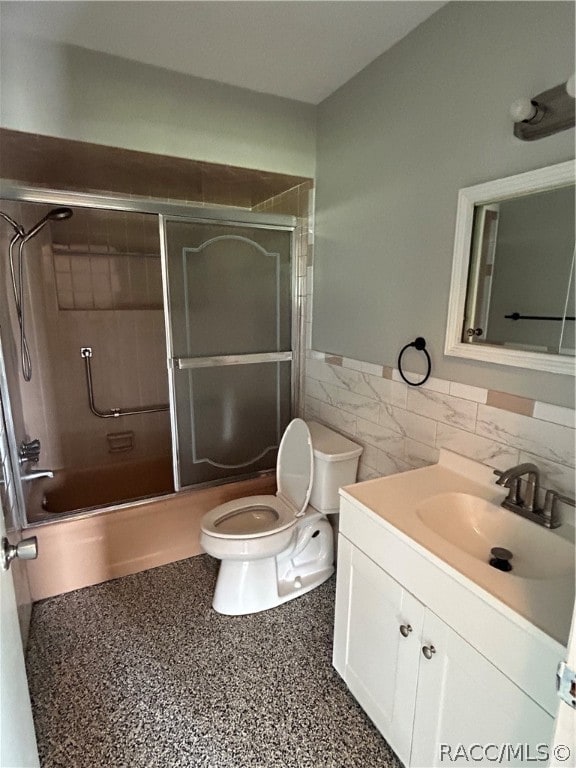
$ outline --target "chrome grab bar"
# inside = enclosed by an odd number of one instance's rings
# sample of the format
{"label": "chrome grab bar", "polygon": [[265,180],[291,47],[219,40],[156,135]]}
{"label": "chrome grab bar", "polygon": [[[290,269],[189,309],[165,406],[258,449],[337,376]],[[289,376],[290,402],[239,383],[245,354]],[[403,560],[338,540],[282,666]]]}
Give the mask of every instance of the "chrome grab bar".
{"label": "chrome grab bar", "polygon": [[160,412],[169,410],[169,405],[159,405],[155,406],[134,408],[129,410],[118,408],[112,408],[105,412],[98,409],[94,402],[94,397],[91,367],[91,360],[93,353],[91,347],[81,347],[81,356],[85,361],[85,367],[89,406],[92,413],[99,418],[116,418],[122,416],[138,415],[142,414]]}

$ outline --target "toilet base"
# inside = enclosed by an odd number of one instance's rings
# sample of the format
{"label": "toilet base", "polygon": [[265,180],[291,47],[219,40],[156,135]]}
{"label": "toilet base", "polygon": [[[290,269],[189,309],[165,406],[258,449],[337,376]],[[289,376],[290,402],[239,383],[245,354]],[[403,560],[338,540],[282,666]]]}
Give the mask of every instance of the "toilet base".
{"label": "toilet base", "polygon": [[287,549],[276,556],[247,561],[222,559],[212,605],[217,612],[227,615],[244,615],[270,609],[306,593],[323,583],[334,573],[334,554],[332,529],[327,519],[317,511],[310,511],[298,522],[293,540]]}

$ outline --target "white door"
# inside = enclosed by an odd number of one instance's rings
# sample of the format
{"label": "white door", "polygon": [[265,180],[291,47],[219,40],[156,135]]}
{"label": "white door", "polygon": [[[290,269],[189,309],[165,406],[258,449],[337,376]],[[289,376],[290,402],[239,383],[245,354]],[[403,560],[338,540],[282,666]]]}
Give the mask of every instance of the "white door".
{"label": "white door", "polygon": [[[5,570],[0,561],[0,768],[36,768],[39,764],[25,667],[21,633],[12,569]],[[4,406],[8,399],[1,344],[0,346],[0,541],[2,548],[8,527],[11,544],[17,545],[21,538],[19,479],[15,476],[9,443],[13,440],[13,433],[9,433]],[[10,568],[25,565],[16,561]]]}
{"label": "white door", "polygon": [[[39,763],[21,639],[13,580],[10,570],[0,569],[0,760],[0,768],[36,768]],[[0,514],[0,532],[3,539],[6,535],[4,515]]]}
{"label": "white door", "polygon": [[553,729],[553,718],[477,651],[431,612],[427,611],[425,616],[420,659],[412,751],[409,765],[413,768],[435,768],[439,766],[516,766],[545,765],[547,761],[540,751],[540,745],[549,745]]}

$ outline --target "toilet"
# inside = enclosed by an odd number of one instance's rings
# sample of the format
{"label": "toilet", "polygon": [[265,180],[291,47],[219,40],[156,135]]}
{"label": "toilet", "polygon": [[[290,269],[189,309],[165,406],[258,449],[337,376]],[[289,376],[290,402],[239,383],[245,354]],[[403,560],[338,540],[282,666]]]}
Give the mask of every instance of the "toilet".
{"label": "toilet", "polygon": [[334,536],[332,527],[326,515],[339,512],[338,488],[355,482],[361,447],[330,429],[316,422],[307,423],[297,417],[287,426],[279,446],[276,472],[277,494],[245,497],[219,505],[203,516],[201,523],[201,545],[205,552],[221,560],[212,606],[217,612],[228,615],[242,615],[270,609],[311,590],[327,580],[334,571]]}

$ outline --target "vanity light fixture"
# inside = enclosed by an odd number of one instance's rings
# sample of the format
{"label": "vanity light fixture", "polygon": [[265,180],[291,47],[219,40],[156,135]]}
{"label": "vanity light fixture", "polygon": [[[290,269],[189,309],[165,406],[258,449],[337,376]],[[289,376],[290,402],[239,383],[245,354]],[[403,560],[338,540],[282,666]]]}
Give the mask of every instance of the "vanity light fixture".
{"label": "vanity light fixture", "polygon": [[545,109],[537,102],[526,97],[520,97],[513,102],[510,108],[510,114],[515,123],[522,122],[532,125],[539,123],[546,113]]}
{"label": "vanity light fixture", "polygon": [[523,97],[516,99],[510,107],[510,114],[514,122],[514,135],[521,140],[528,141],[539,139],[570,128],[575,126],[575,78],[573,74],[566,82],[541,93],[533,98]]}

